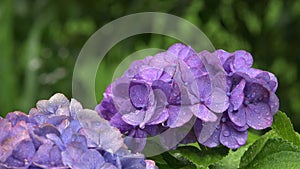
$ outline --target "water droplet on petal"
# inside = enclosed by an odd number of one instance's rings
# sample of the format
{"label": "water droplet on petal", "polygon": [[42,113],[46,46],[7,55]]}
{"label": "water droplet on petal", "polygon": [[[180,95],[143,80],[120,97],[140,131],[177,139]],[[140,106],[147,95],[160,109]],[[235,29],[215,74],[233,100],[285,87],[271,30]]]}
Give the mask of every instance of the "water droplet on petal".
{"label": "water droplet on petal", "polygon": [[221,119],[224,124],[226,122],[226,118],[224,117]]}
{"label": "water droplet on petal", "polygon": [[246,105],[248,105],[250,102],[247,100],[245,100],[244,103]]}
{"label": "water droplet on petal", "polygon": [[223,132],[223,136],[228,137],[231,135],[230,131],[226,130],[224,131]]}
{"label": "water droplet on petal", "polygon": [[168,104],[167,100],[164,104],[166,107],[169,106],[169,102]]}
{"label": "water droplet on petal", "polygon": [[237,137],[236,140],[239,145],[244,145],[245,144],[245,140],[241,138]]}

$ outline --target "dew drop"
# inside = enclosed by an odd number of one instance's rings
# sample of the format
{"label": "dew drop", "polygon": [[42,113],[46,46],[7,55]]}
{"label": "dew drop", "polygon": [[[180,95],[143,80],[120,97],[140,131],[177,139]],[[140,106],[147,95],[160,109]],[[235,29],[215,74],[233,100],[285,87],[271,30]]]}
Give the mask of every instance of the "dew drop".
{"label": "dew drop", "polygon": [[236,138],[237,143],[240,145],[244,145],[245,144],[245,140],[241,138]]}
{"label": "dew drop", "polygon": [[112,153],[113,153],[113,150],[109,148],[108,150],[107,148],[107,152]]}
{"label": "dew drop", "polygon": [[226,130],[224,131],[223,132],[223,136],[228,137],[231,135],[230,131]]}
{"label": "dew drop", "polygon": [[247,100],[245,100],[244,103],[246,105],[248,105],[250,102]]}
{"label": "dew drop", "polygon": [[168,104],[167,100],[164,104],[166,107],[169,106],[169,102]]}
{"label": "dew drop", "polygon": [[206,101],[202,98],[200,98],[200,103],[204,104],[203,103]]}
{"label": "dew drop", "polygon": [[24,159],[24,164],[26,165],[30,164],[29,163],[27,159]]}
{"label": "dew drop", "polygon": [[224,117],[221,119],[224,124],[226,122],[226,118]]}

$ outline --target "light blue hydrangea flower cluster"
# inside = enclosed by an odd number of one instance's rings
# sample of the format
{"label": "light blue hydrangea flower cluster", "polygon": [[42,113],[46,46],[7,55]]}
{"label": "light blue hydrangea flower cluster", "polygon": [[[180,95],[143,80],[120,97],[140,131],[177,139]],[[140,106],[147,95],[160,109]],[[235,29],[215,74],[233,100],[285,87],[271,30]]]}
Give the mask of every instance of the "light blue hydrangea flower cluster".
{"label": "light blue hydrangea flower cluster", "polygon": [[4,118],[0,119],[0,168],[33,169],[47,169],[51,168],[64,169],[72,168],[73,169],[127,169],[156,169],[155,162],[146,159],[141,153],[134,154],[129,151],[123,141],[122,135],[119,130],[111,126],[109,122],[98,116],[96,112],[92,110],[84,109],[80,103],[73,98],[70,102],[63,94],[56,94],[48,100],[42,100],[37,103],[36,108],[31,109],[29,115],[21,112],[14,112],[10,113]]}

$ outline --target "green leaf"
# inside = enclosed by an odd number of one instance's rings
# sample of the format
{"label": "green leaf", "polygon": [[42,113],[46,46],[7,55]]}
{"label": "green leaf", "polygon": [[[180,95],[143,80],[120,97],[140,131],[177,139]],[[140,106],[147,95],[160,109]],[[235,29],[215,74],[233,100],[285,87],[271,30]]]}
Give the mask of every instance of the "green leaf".
{"label": "green leaf", "polygon": [[295,146],[289,142],[280,138],[271,138],[266,141],[264,145],[261,149],[252,160],[248,163],[243,163],[245,159],[249,158],[251,155],[251,153],[245,154],[242,159],[241,168],[250,169],[269,169],[267,168],[274,169],[295,168],[300,168],[300,151],[297,146]]}
{"label": "green leaf", "polygon": [[192,163],[198,168],[206,168],[211,165],[215,163],[220,160],[228,154],[228,149],[224,148],[225,147],[211,148],[205,148],[205,147],[200,150],[194,146],[185,146],[183,147],[179,147],[175,150],[170,151],[169,153],[173,155],[175,158],[180,159],[184,158],[185,159]]}
{"label": "green leaf", "polygon": [[237,149],[236,151],[230,150],[229,154],[221,160],[215,164],[212,168],[215,169],[237,169],[239,166],[241,157],[242,157],[244,153],[248,148],[251,145],[249,144],[244,146],[243,146]]}
{"label": "green leaf", "polygon": [[299,147],[300,147],[300,139],[299,134],[297,134],[294,130],[294,129],[290,120],[285,113],[284,113],[280,111],[275,115],[274,120],[272,127],[275,132],[282,138],[290,142]]}
{"label": "green leaf", "polygon": [[268,139],[276,137],[276,133],[272,130],[268,132],[250,146],[246,152],[243,155],[240,162],[240,167],[244,167],[246,166],[253,161],[263,148],[265,144],[268,140]]}
{"label": "green leaf", "polygon": [[165,161],[166,161],[170,168],[175,169],[179,169],[186,166],[192,164],[190,163],[186,160],[182,158],[177,158],[173,156],[167,152],[165,153],[163,153],[162,156]]}
{"label": "green leaf", "polygon": [[193,165],[188,165],[186,166],[185,166],[179,169],[195,169],[197,168]]}

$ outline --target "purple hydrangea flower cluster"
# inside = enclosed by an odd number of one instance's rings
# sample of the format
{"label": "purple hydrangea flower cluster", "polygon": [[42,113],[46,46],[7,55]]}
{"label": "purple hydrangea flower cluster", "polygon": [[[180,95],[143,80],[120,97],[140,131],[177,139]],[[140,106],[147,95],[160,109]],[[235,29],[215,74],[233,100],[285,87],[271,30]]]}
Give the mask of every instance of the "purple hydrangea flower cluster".
{"label": "purple hydrangea flower cluster", "polygon": [[73,98],[70,102],[63,94],[56,94],[48,100],[42,100],[37,103],[36,108],[31,109],[29,115],[18,111],[10,113],[4,118],[0,118],[0,168],[33,169],[47,169],[51,168],[62,169],[66,169],[70,168],[75,169],[119,169],[124,168],[128,169],[139,168],[156,169],[155,162],[149,160],[145,160],[144,156],[138,153],[134,154],[129,151],[123,141],[122,136],[118,129],[111,126],[109,122],[100,117],[95,111],[82,108],[82,105]]}
{"label": "purple hydrangea flower cluster", "polygon": [[[252,68],[253,60],[251,54],[243,50],[239,50],[232,53],[229,53],[223,50],[217,50],[216,52],[210,53],[206,51],[200,53],[200,55],[213,55],[218,57],[222,64],[226,73],[227,88],[226,92],[229,99],[229,105],[227,110],[223,114],[220,121],[211,137],[205,141],[201,143],[209,147],[214,147],[220,144],[220,143],[230,148],[235,149],[246,143],[247,137],[247,129],[250,127],[256,130],[261,130],[271,126],[272,125],[273,117],[279,108],[279,100],[275,93],[278,85],[277,79],[272,73],[258,69]],[[201,121],[197,120],[194,127],[195,134],[199,136],[199,134],[203,125]]]}
{"label": "purple hydrangea flower cluster", "polygon": [[258,69],[252,68],[253,59],[250,53],[240,50],[230,53],[223,50],[217,50],[211,53],[207,51],[203,51],[199,53],[195,52],[191,47],[179,43],[171,46],[167,51],[159,53],[153,56],[149,56],[142,60],[138,60],[132,63],[126,72],[119,78],[109,85],[100,104],[95,109],[100,116],[110,121],[111,125],[119,128],[122,133],[133,138],[145,138],[139,141],[139,146],[135,151],[141,151],[146,144],[146,137],[159,135],[169,128],[177,128],[182,126],[190,121],[195,117],[196,119],[193,129],[182,142],[186,143],[195,140],[209,147],[214,147],[220,144],[233,149],[237,148],[245,144],[247,139],[247,131],[249,127],[258,130],[264,129],[271,126],[274,114],[278,111],[279,105],[279,101],[275,93],[278,84],[275,76],[271,73]]}

